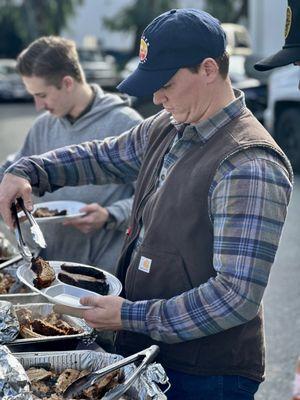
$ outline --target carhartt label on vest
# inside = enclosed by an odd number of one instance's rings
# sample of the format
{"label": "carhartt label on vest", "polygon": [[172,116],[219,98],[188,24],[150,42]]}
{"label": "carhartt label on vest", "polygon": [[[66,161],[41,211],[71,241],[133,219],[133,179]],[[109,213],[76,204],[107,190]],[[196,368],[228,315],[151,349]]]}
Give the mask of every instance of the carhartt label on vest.
{"label": "carhartt label on vest", "polygon": [[138,269],[144,272],[149,273],[150,271],[152,260],[143,256],[141,256],[141,257]]}

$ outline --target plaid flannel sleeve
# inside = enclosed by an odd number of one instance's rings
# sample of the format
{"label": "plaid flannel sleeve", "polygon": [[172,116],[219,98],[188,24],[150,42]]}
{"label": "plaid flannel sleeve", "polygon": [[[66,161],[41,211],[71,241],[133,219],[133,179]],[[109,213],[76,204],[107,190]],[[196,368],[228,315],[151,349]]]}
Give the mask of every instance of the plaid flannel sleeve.
{"label": "plaid flannel sleeve", "polygon": [[154,120],[154,117],[150,117],[137,126],[117,137],[111,137],[107,138],[102,141],[97,140],[80,144],[60,148],[43,154],[38,156],[24,157],[8,168],[5,172],[19,176],[29,180],[34,189],[35,194],[42,195],[46,192],[52,192],[64,186],[75,186],[91,184],[122,183],[132,182],[136,180],[146,147],[148,143],[148,134],[149,128]]}

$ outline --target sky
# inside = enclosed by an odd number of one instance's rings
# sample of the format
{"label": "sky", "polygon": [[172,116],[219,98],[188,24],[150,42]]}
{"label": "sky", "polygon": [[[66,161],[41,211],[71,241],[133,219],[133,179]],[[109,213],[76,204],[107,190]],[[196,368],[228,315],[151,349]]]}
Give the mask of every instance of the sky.
{"label": "sky", "polygon": [[[113,32],[108,30],[103,26],[102,21],[103,16],[108,17],[112,17],[117,13],[120,8],[132,4],[134,0],[85,0],[83,5],[77,8],[77,15],[70,19],[68,29],[64,30],[61,35],[74,40],[78,46],[82,46],[87,42],[94,40],[92,38],[100,40],[102,44],[103,49],[128,50],[131,46],[133,38],[131,34]],[[203,4],[203,0],[179,0],[180,6],[183,7],[195,7],[200,8]]]}

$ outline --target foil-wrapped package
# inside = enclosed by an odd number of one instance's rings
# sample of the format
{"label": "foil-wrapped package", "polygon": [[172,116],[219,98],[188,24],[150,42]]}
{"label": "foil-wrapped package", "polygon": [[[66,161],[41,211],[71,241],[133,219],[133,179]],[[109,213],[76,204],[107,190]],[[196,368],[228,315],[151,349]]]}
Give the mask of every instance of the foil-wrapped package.
{"label": "foil-wrapped package", "polygon": [[5,400],[32,400],[32,396],[30,392],[29,380],[23,367],[19,361],[11,354],[9,350],[6,346],[0,345],[0,399]]}
{"label": "foil-wrapped package", "polygon": [[18,319],[13,306],[10,302],[6,301],[0,301],[0,344],[8,343],[14,340],[17,336],[20,328]]}
{"label": "foil-wrapped package", "polygon": [[[139,383],[139,393],[145,392],[145,398],[155,400],[164,400],[168,398],[164,393],[168,391],[170,387],[169,380],[164,369],[161,364],[157,363],[152,363],[141,373],[138,385]],[[164,392],[160,392],[158,384],[164,387]]]}

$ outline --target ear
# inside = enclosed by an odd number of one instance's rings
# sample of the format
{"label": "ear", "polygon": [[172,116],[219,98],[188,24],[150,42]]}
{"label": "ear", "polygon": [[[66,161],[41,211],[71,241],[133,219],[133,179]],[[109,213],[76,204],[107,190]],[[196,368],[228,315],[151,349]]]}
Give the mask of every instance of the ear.
{"label": "ear", "polygon": [[218,65],[214,59],[212,58],[205,58],[201,65],[202,68],[208,83],[210,83],[214,81],[218,75],[219,71],[219,69]]}
{"label": "ear", "polygon": [[62,80],[62,86],[64,87],[68,90],[72,89],[74,85],[74,79],[70,76],[66,75],[68,76],[64,76]]}

